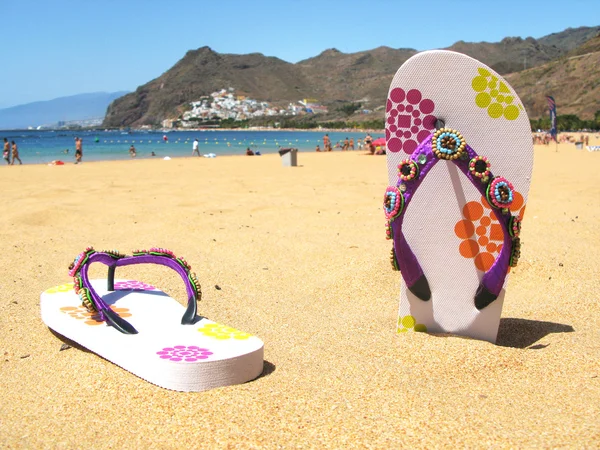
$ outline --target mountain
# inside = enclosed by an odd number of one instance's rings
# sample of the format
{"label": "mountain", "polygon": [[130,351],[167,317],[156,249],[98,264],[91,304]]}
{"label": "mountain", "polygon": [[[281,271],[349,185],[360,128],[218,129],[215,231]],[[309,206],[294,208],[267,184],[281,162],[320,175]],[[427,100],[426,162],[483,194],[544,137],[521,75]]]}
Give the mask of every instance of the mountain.
{"label": "mountain", "polygon": [[108,105],[114,100],[128,93],[123,91],[111,93],[101,92],[89,93],[57,98],[49,101],[41,101],[0,109],[0,129],[7,129],[26,128],[30,126],[36,127],[42,125],[50,126],[55,125],[60,121],[68,121],[104,118]]}
{"label": "mountain", "polygon": [[596,52],[600,52],[600,30],[597,35],[585,42],[579,46],[571,50],[567,54],[567,56],[577,56]]}
{"label": "mountain", "polygon": [[508,37],[497,43],[489,43],[485,42],[475,43],[468,43],[459,41],[446,49],[466,54],[485,63],[500,74],[504,74],[522,70],[527,67],[537,66],[548,62],[564,54],[564,51],[554,46],[545,45],[533,38],[529,37],[525,39],[518,37]]}
{"label": "mountain", "polygon": [[294,65],[274,57],[267,57],[259,53],[243,55],[219,54],[206,46],[193,51],[188,51],[184,57],[163,75],[138,88],[135,92],[118,99],[110,105],[105,118],[106,126],[158,124],[165,118],[179,113],[182,106],[189,102],[223,88],[235,87],[237,95],[248,95],[261,101],[276,102],[294,102],[302,98],[315,96],[315,91],[302,72],[295,69]]}
{"label": "mountain", "polygon": [[587,120],[593,118],[596,111],[600,110],[600,38],[597,38],[597,44],[596,51],[574,56],[566,56],[538,67],[507,75],[506,79],[519,95],[530,117],[537,118],[547,114],[547,104],[545,96],[550,95],[555,98],[558,115],[573,114]]}
{"label": "mountain", "polygon": [[548,46],[554,46],[564,51],[570,51],[582,45],[586,42],[600,33],[600,26],[594,27],[580,27],[575,29],[569,28],[561,32],[548,35],[538,39],[539,42]]}
{"label": "mountain", "polygon": [[[159,77],[140,87],[134,92],[118,99],[109,106],[104,126],[126,126],[157,125],[165,118],[177,118],[189,107],[189,103],[220,89],[234,87],[237,94],[272,103],[279,106],[305,98],[314,98],[334,111],[345,103],[360,102],[364,108],[375,110],[374,118],[383,117],[382,107],[385,102],[390,83],[396,71],[408,58],[417,53],[415,49],[380,47],[365,52],[345,53],[330,48],[317,56],[294,64],[258,53],[245,55],[219,54],[206,46],[189,52],[174,66]],[[539,39],[510,37],[496,43],[469,43],[460,41],[445,49],[463,53],[482,61],[503,75],[507,75],[527,107],[531,107],[530,116],[542,114],[540,98],[545,102],[545,95],[563,96],[566,103],[561,103],[561,112],[573,111],[585,118],[595,106],[600,110],[600,93],[594,83],[598,78],[594,63],[596,56],[587,56],[577,63],[568,58],[596,52],[593,42],[600,31],[600,27],[581,27],[552,34]],[[571,61],[560,69],[560,61]],[[534,81],[535,76],[542,77]]]}
{"label": "mountain", "polygon": [[345,103],[350,101],[376,105],[385,104],[381,100],[386,97],[391,79],[389,74],[393,75],[403,62],[418,52],[413,49],[394,49],[387,47],[379,47],[373,50],[348,54],[343,53],[336,49],[326,50],[316,57],[301,61],[296,64],[296,70],[305,74],[306,78],[310,80],[316,98],[326,104]]}

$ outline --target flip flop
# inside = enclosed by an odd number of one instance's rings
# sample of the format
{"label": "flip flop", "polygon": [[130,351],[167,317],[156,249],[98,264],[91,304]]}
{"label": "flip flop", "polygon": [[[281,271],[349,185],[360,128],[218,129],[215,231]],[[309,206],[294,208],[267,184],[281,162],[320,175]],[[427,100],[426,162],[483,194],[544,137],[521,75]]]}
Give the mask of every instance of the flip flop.
{"label": "flip flop", "polygon": [[468,56],[448,51],[427,51],[413,56],[398,70],[391,84],[386,105],[386,133],[389,186],[384,197],[384,210],[387,220],[387,237],[393,240],[392,266],[402,274],[401,296],[397,332],[422,331],[458,334],[492,342],[496,340],[509,269],[515,266],[520,255],[520,229],[530,184],[533,161],[533,149],[529,119],[517,95],[504,79],[487,66]]}
{"label": "flip flop", "polygon": [[[255,336],[217,323],[197,315],[197,302],[201,297],[200,285],[187,262],[166,249],[156,248],[133,252],[133,256],[127,256],[116,251],[96,251],[91,246],[77,256],[69,270],[74,282],[50,288],[41,294],[41,313],[44,323],[51,329],[149,382],[165,388],[180,391],[198,391],[247,382],[259,376],[263,369],[263,342]],[[116,267],[145,263],[163,265],[176,271],[184,280],[188,297],[186,308],[163,292],[145,283],[131,280],[115,280]],[[88,267],[97,262],[108,265],[108,278],[93,280],[88,279]]]}

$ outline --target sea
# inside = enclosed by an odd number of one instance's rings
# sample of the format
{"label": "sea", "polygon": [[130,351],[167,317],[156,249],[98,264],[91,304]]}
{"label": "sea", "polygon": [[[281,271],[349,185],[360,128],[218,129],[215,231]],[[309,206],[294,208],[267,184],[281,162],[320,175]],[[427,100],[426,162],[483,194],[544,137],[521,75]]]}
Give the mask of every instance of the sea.
{"label": "sea", "polygon": [[[83,139],[83,162],[131,159],[129,148],[133,144],[138,158],[188,157],[192,155],[192,144],[195,139],[199,140],[200,154],[212,157],[231,155],[244,155],[248,147],[263,154],[277,153],[281,148],[296,148],[300,151],[315,151],[316,145],[323,149],[323,137],[327,132],[333,145],[337,143],[343,144],[345,138],[354,138],[355,142],[364,139],[366,132],[326,131],[242,130],[203,130],[199,131],[159,130],[154,131],[144,130],[117,131],[111,130],[93,131],[35,130],[0,131],[0,143],[6,138],[17,143],[20,157],[24,164],[46,164],[54,161],[75,162],[75,136]],[[384,137],[384,133],[371,133],[373,139]]]}

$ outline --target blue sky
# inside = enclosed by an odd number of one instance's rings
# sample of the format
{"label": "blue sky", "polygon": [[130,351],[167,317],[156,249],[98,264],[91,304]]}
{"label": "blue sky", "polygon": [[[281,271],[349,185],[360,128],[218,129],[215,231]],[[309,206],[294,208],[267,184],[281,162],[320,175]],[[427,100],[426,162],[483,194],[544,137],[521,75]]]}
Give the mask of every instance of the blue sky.
{"label": "blue sky", "polygon": [[344,0],[249,0],[241,1],[171,0],[53,0],[0,0],[0,108],[86,92],[132,90],[167,71],[189,50],[207,45],[217,52],[242,54],[256,52],[294,62],[314,56],[331,47],[347,53],[371,49],[384,45],[394,48],[407,47],[422,50],[447,47],[459,40],[496,42],[507,36],[539,37],[571,27],[600,25],[600,0],[503,0],[498,2],[463,0]]}

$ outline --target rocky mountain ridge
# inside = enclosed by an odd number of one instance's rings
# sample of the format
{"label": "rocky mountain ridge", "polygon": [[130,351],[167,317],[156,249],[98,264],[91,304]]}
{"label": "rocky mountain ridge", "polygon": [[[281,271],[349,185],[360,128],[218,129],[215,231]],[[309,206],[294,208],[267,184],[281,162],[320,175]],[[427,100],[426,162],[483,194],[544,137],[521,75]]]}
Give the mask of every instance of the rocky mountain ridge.
{"label": "rocky mountain ridge", "polygon": [[[115,100],[108,108],[104,126],[127,126],[158,125],[164,118],[178,118],[190,102],[223,88],[234,87],[237,94],[276,104],[294,103],[303,98],[314,98],[333,109],[346,103],[359,102],[365,107],[376,111],[384,105],[391,80],[402,63],[418,52],[414,49],[382,47],[371,50],[353,53],[343,53],[336,49],[327,49],[317,56],[294,64],[258,53],[242,55],[220,54],[207,47],[188,51],[184,57],[164,74],[140,87],[134,92]],[[540,98],[545,101],[545,95],[554,95],[563,113],[572,112],[585,116],[592,114],[594,108],[600,109],[600,90],[594,80],[598,80],[596,68],[600,58],[600,52],[590,43],[600,34],[600,26],[570,29],[538,39],[506,38],[496,43],[469,43],[460,41],[445,49],[467,54],[485,63],[506,77],[521,97],[531,117],[542,114]],[[560,61],[584,54],[577,52],[584,48],[585,57],[560,67]]]}

